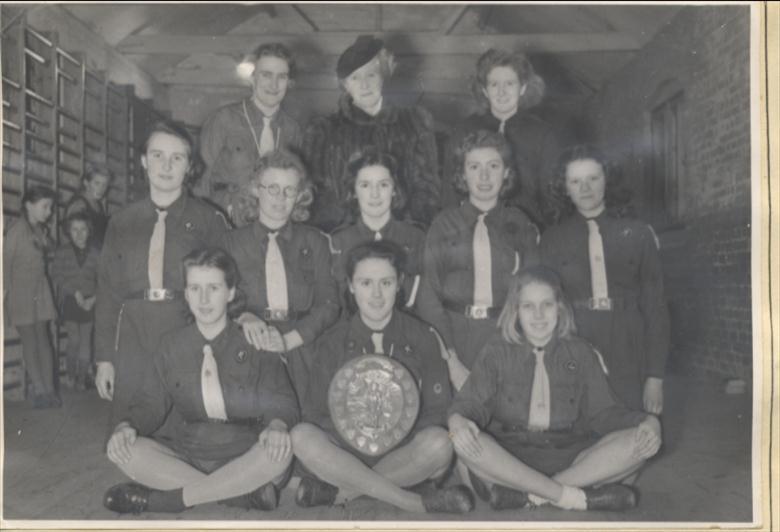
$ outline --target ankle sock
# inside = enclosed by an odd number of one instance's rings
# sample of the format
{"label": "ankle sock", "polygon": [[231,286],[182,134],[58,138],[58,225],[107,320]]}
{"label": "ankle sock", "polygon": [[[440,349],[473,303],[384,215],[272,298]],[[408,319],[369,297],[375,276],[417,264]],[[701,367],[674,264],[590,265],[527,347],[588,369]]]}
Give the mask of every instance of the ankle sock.
{"label": "ankle sock", "polygon": [[570,486],[564,486],[560,499],[557,501],[553,502],[554,505],[567,510],[587,510],[587,499],[585,493],[582,489]]}

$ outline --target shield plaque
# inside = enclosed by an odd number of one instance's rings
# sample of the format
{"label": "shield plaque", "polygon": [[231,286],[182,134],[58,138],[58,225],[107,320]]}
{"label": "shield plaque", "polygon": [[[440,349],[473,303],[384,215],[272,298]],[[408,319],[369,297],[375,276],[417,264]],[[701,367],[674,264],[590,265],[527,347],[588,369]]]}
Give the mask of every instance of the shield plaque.
{"label": "shield plaque", "polygon": [[412,375],[402,364],[388,357],[379,355],[365,355],[347,362],[335,375],[330,384],[328,398],[330,414],[338,432],[347,442],[360,452],[370,456],[382,455],[396,446],[411,430],[416,420],[420,404],[418,388]]}

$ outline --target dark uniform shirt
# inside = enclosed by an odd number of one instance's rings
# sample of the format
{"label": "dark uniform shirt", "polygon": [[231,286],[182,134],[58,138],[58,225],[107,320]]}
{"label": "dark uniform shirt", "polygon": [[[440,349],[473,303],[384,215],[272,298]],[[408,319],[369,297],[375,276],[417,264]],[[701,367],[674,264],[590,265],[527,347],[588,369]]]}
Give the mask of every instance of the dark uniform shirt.
{"label": "dark uniform shirt", "polygon": [[[409,315],[396,310],[383,331],[383,352],[402,364],[410,371],[418,384],[420,392],[420,410],[417,421],[412,430],[417,431],[432,425],[443,425],[447,422],[445,416],[451,397],[451,392],[446,364],[441,357],[438,342],[429,326]],[[364,324],[358,313],[350,319],[341,321],[321,337],[315,344],[317,354],[312,372],[310,392],[302,406],[304,420],[313,423],[330,432],[336,431],[328,408],[328,392],[331,381],[340,368],[349,361],[364,355],[374,353],[374,345],[371,338],[373,331]]]}
{"label": "dark uniform shirt", "polygon": [[[296,315],[292,321],[281,328],[283,333],[296,329],[305,343],[309,343],[337,319],[339,311],[336,283],[331,276],[330,250],[327,238],[316,229],[300,224],[289,222],[279,230],[277,240],[284,262],[288,294],[289,310]],[[225,243],[226,249],[235,259],[241,274],[240,290],[247,298],[247,310],[261,318],[264,310],[268,308],[265,268],[265,263],[269,229],[257,221],[251,225],[235,230],[228,234]]]}
{"label": "dark uniform shirt", "polygon": [[[251,177],[256,162],[259,158],[258,147],[244,113],[244,104],[259,144],[264,127],[263,114],[250,98],[243,101],[230,104],[219,109],[204,122],[200,138],[200,153],[208,168],[204,176],[204,193],[210,195],[215,183],[241,185],[247,183]],[[279,109],[271,119],[270,125],[276,147],[295,151],[300,147],[302,140],[302,131],[297,122],[283,110]]]}
{"label": "dark uniform shirt", "polygon": [[[443,303],[450,303],[462,308],[473,304],[474,272],[473,240],[477,217],[482,213],[467,200],[459,207],[444,211],[435,219],[426,236],[423,264],[424,270],[418,306],[420,316],[436,327],[448,346],[452,347],[453,331]],[[527,216],[517,209],[497,205],[485,218],[491,250],[493,306],[500,308],[504,303],[511,276],[525,266],[538,262],[538,232]]]}
{"label": "dark uniform shirt", "polygon": [[[602,236],[609,297],[613,300],[614,310],[608,311],[586,309],[584,305],[592,295],[587,222],[581,214],[575,213],[560,224],[547,230],[542,239],[540,249],[542,260],[560,274],[567,296],[573,304],[579,334],[590,342],[604,355],[614,389],[629,406],[638,407],[644,379],[649,376],[663,378],[669,347],[669,319],[663,288],[663,275],[654,234],[647,224],[635,220],[611,217],[605,212],[595,218]],[[625,383],[626,389],[616,381],[630,378],[636,382]]]}
{"label": "dark uniform shirt", "polygon": [[[381,239],[393,242],[401,246],[406,255],[404,269],[404,304],[411,307],[414,303],[412,297],[416,295],[419,284],[419,276],[422,270],[422,253],[425,236],[424,232],[413,224],[396,220],[391,218],[380,231]],[[339,284],[339,293],[345,296],[348,279],[346,270],[349,253],[359,245],[376,240],[376,232],[367,227],[361,218],[356,223],[336,230],[332,235],[333,275]]]}
{"label": "dark uniform shirt", "polygon": [[[134,297],[149,287],[148,270],[149,245],[157,215],[153,203],[148,198],[129,205],[112,217],[109,224],[98,267],[98,284],[95,323],[95,344],[96,360],[114,362],[118,318],[124,299]],[[181,291],[184,285],[181,263],[184,256],[196,249],[207,246],[220,246],[227,229],[225,219],[215,209],[185,193],[167,208],[164,257],[163,288]]]}
{"label": "dark uniform shirt", "polygon": [[158,356],[154,360],[156,371],[151,372],[129,408],[129,420],[142,436],[152,434],[160,425],[171,408],[176,408],[183,422],[189,424],[209,421],[202,397],[201,376],[204,345],[210,345],[216,361],[228,422],[256,422],[257,426],[264,426],[277,417],[292,428],[298,420],[298,408],[295,396],[283,365],[276,354],[256,350],[245,339],[243,333],[235,322],[228,321],[226,328],[213,340],[206,340],[195,324],[170,332],[161,339]]}
{"label": "dark uniform shirt", "polygon": [[[599,361],[591,346],[579,338],[573,337],[567,339],[553,339],[545,348],[544,362],[549,378],[550,400],[550,430],[583,433],[594,432],[601,435],[620,429],[636,426],[647,417],[645,413],[630,410],[617,401],[610,389]],[[517,345],[505,342],[498,331],[484,347],[463,387],[458,393],[449,411],[450,415],[457,413],[492,432],[528,431],[529,411],[536,359],[530,344]]]}

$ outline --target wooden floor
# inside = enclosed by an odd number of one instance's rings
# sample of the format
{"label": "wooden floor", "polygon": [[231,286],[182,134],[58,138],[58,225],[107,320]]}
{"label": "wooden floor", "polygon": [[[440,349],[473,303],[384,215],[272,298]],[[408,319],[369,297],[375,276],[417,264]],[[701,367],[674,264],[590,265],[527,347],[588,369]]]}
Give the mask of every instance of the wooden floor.
{"label": "wooden floor", "polygon": [[[445,521],[449,516],[410,514],[365,497],[340,507],[301,509],[295,505],[291,487],[283,491],[280,508],[274,512],[246,511],[208,504],[177,514],[149,514],[120,517],[102,507],[102,495],[109,486],[124,481],[122,474],[113,467],[102,452],[107,405],[93,393],[64,393],[64,409],[37,411],[22,403],[6,402],[4,414],[5,449],[3,477],[3,518],[7,520],[81,520],[128,521],[135,519],[168,520],[222,520],[261,521],[274,520],[288,524],[290,520],[397,521]],[[495,512],[479,501],[476,510],[458,521],[504,521],[521,525],[523,521],[585,521],[750,522],[752,509],[751,500],[750,449],[751,395],[725,395],[721,383],[671,376],[667,381],[666,412],[664,416],[665,444],[661,454],[642,473],[637,484],[641,494],[639,507],[626,513],[568,512],[548,507],[518,511]]]}

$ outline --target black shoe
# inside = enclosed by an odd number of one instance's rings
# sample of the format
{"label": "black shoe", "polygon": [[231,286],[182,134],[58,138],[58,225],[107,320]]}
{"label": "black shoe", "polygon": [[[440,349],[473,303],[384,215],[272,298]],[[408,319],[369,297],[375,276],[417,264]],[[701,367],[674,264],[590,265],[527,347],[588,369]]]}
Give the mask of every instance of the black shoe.
{"label": "black shoe", "polygon": [[482,500],[486,502],[490,500],[491,495],[489,489],[481,479],[469,469],[469,479],[471,483],[473,489],[477,496]]}
{"label": "black shoe", "polygon": [[112,511],[122,514],[128,513],[139,514],[147,510],[149,502],[149,498],[151,490],[139,484],[133,483],[123,483],[111,487],[105,494],[103,503],[106,508]]}
{"label": "black shoe", "polygon": [[297,505],[301,507],[309,507],[325,505],[331,506],[335,502],[338,491],[337,487],[320,480],[314,477],[302,477],[297,490],[295,500]]}
{"label": "black shoe", "polygon": [[447,475],[445,474],[435,478],[430,478],[423,481],[419,483],[405,489],[421,495],[427,493],[440,489],[444,482]]}
{"label": "black shoe", "polygon": [[475,504],[473,495],[470,489],[464,485],[457,485],[455,486],[423,494],[422,499],[423,505],[427,513],[449,513],[460,514],[467,513],[473,510]]}
{"label": "black shoe", "polygon": [[269,482],[247,495],[248,497],[251,508],[266,511],[270,511],[274,510],[278,507],[279,499],[279,494],[276,486],[273,482]]}
{"label": "black shoe", "polygon": [[497,510],[519,509],[525,507],[529,501],[527,494],[524,492],[496,484],[490,487],[489,500],[489,504],[492,509]]}
{"label": "black shoe", "polygon": [[614,483],[604,485],[597,488],[585,488],[584,491],[586,495],[588,510],[615,511],[622,511],[633,508],[637,505],[637,496],[636,492],[633,488],[623,484]]}

